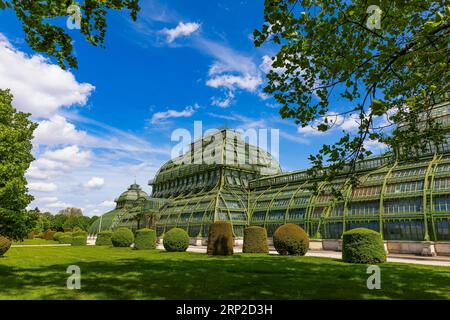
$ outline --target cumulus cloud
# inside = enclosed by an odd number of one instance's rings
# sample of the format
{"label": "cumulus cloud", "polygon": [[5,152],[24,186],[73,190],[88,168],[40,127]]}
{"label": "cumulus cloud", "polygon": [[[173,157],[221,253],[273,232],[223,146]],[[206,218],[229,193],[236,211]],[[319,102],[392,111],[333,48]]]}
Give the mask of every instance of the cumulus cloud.
{"label": "cumulus cloud", "polygon": [[53,192],[57,190],[58,188],[56,184],[52,183],[37,182],[33,182],[28,184],[28,188],[30,191],[45,192]]}
{"label": "cumulus cloud", "polygon": [[175,28],[170,29],[166,28],[162,30],[161,29],[161,33],[167,36],[167,43],[171,43],[180,37],[185,37],[190,35],[197,31],[200,27],[201,26],[199,23],[191,22],[186,23],[180,22],[179,23]]}
{"label": "cumulus cloud", "polygon": [[56,177],[77,167],[85,167],[89,165],[92,154],[89,150],[83,151],[76,145],[63,148],[64,149],[51,150],[44,152],[38,159],[31,163],[30,167],[27,171],[26,176],[28,178],[40,180],[47,180]]}
{"label": "cumulus cloud", "polygon": [[16,49],[8,40],[4,35],[0,33],[0,88],[10,88],[14,96],[14,106],[21,111],[29,112],[36,117],[48,117],[57,112],[60,108],[78,105],[82,106],[86,104],[89,96],[96,87],[88,83],[79,83],[71,72],[62,69],[58,66],[53,64],[47,59],[39,55],[34,55],[30,56]]}
{"label": "cumulus cloud", "polygon": [[85,185],[84,183],[84,187],[88,189],[99,189],[103,187],[105,183],[105,181],[103,178],[99,177],[92,177]]}
{"label": "cumulus cloud", "polygon": [[199,107],[196,103],[194,106],[188,106],[184,109],[180,111],[175,110],[171,109],[168,110],[163,112],[158,112],[154,113],[150,121],[153,124],[161,124],[166,123],[165,119],[166,120],[170,118],[191,117],[195,112],[195,110]]}
{"label": "cumulus cloud", "polygon": [[39,144],[49,145],[62,144],[76,144],[85,142],[88,136],[87,132],[83,131],[77,130],[74,124],[67,122],[66,118],[59,115],[55,115],[49,119],[41,121],[38,126],[34,133],[35,138],[34,138],[33,142]]}

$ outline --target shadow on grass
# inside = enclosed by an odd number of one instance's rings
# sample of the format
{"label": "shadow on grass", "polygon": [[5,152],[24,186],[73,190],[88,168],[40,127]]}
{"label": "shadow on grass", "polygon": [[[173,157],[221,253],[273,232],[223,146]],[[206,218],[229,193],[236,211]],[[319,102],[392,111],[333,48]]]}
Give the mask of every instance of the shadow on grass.
{"label": "shadow on grass", "polygon": [[366,283],[369,274],[365,273],[368,266],[347,264],[329,259],[302,257],[288,257],[241,254],[228,257],[211,257],[199,254],[153,252],[146,257],[117,259],[112,261],[78,261],[69,263],[81,267],[81,290],[70,290],[66,288],[66,281],[70,274],[65,273],[69,264],[55,264],[33,268],[10,267],[0,265],[0,291],[3,298],[10,299],[199,299],[388,299],[449,299],[450,269],[442,272],[418,266],[393,264],[381,265],[382,290],[367,290]]}

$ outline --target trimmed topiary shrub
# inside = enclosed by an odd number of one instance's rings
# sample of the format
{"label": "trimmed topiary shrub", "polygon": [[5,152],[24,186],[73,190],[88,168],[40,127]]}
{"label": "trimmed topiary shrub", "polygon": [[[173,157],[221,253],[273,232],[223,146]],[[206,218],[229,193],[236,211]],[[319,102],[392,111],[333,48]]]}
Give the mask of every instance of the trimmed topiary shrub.
{"label": "trimmed topiary shrub", "polygon": [[265,228],[257,226],[252,226],[244,229],[244,234],[243,253],[269,253],[267,238],[267,232]]}
{"label": "trimmed topiary shrub", "polygon": [[71,244],[72,242],[72,235],[68,233],[64,233],[64,235],[60,236],[58,241],[59,241],[60,244]]}
{"label": "trimmed topiary shrub", "polygon": [[79,236],[86,236],[87,238],[88,234],[88,233],[80,228],[75,227],[72,233],[72,234],[74,237]]}
{"label": "trimmed topiary shrub", "polygon": [[156,231],[151,229],[145,228],[141,229],[136,232],[135,240],[134,249],[140,250],[145,249],[156,249]]}
{"label": "trimmed topiary shrub", "polygon": [[10,249],[11,245],[11,240],[6,237],[0,235],[0,257],[1,257]]}
{"label": "trimmed topiary shrub", "polygon": [[99,232],[97,236],[95,245],[100,246],[112,246],[112,242],[111,239],[113,232],[108,230],[109,231],[103,231]]}
{"label": "trimmed topiary shrub", "polygon": [[134,241],[134,236],[131,230],[127,228],[123,227],[122,227],[115,230],[112,235],[111,240],[114,247],[130,247]]}
{"label": "trimmed topiary shrub", "polygon": [[56,232],[53,236],[53,240],[58,241],[59,241],[60,237],[65,234],[62,232]]}
{"label": "trimmed topiary shrub", "polygon": [[343,261],[351,263],[358,263],[371,264],[382,263],[386,261],[386,254],[380,233],[376,232],[376,231],[364,228],[356,228],[348,231],[343,234],[343,240],[342,257]]}
{"label": "trimmed topiary shrub", "polygon": [[209,230],[207,252],[208,255],[233,255],[233,238],[232,227],[229,222],[222,221],[218,221],[211,224]]}
{"label": "trimmed topiary shrub", "polygon": [[87,237],[85,236],[76,236],[72,237],[71,245],[74,246],[85,246],[87,243]]}
{"label": "trimmed topiary shrub", "polygon": [[163,241],[163,245],[166,251],[171,252],[182,252],[186,251],[189,246],[189,237],[188,233],[184,230],[179,228],[173,228],[164,234]]}
{"label": "trimmed topiary shrub", "polygon": [[281,226],[277,229],[273,235],[273,240],[274,246],[277,251],[280,255],[298,255],[302,256],[306,254],[309,248],[309,238],[307,233],[299,226],[295,224],[288,223]]}
{"label": "trimmed topiary shrub", "polygon": [[44,232],[40,232],[34,236],[36,237],[34,238],[39,238],[43,239],[45,235],[45,233]]}
{"label": "trimmed topiary shrub", "polygon": [[44,235],[44,239],[47,240],[54,240],[54,234],[57,232],[53,230],[47,230]]}
{"label": "trimmed topiary shrub", "polygon": [[35,232],[33,231],[29,233],[28,232],[27,239],[31,239],[30,240],[35,238]]}

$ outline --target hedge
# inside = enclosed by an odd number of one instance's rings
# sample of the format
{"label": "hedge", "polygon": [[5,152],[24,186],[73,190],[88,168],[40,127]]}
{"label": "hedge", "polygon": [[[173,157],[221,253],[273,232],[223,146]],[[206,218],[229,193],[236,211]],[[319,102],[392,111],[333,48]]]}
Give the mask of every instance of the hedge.
{"label": "hedge", "polygon": [[145,228],[141,229],[136,232],[135,240],[134,249],[140,250],[145,249],[156,249],[156,231],[151,229]]}
{"label": "hedge", "polygon": [[342,260],[346,262],[353,263],[374,264],[386,262],[386,254],[383,241],[380,234],[376,231],[364,228],[356,228],[348,231],[343,234]]}
{"label": "hedge", "polygon": [[108,230],[106,231],[102,231],[98,233],[96,240],[95,245],[100,246],[112,246],[112,242],[111,239],[113,232]]}
{"label": "hedge", "polygon": [[87,237],[85,236],[73,236],[72,238],[71,245],[74,246],[85,246],[87,243]]}
{"label": "hedge", "polygon": [[44,239],[47,240],[54,240],[54,234],[57,232],[53,230],[47,230],[44,235]]}
{"label": "hedge", "polygon": [[265,228],[257,226],[252,226],[244,229],[244,234],[243,253],[269,253],[268,243],[267,238],[267,232]]}
{"label": "hedge", "polygon": [[233,238],[232,227],[230,223],[225,221],[220,221],[210,224],[209,230],[207,252],[208,255],[233,255]]}
{"label": "hedge", "polygon": [[60,236],[59,239],[59,243],[62,244],[72,244],[72,238],[73,238],[71,234],[69,233],[64,233],[64,235]]}
{"label": "hedge", "polygon": [[164,234],[163,241],[163,245],[166,251],[171,252],[182,252],[186,251],[189,246],[189,237],[188,233],[184,230],[179,228],[172,228]]}
{"label": "hedge", "polygon": [[56,232],[53,236],[53,240],[58,241],[59,241],[60,237],[64,235],[64,233],[62,232]]}
{"label": "hedge", "polygon": [[7,237],[1,236],[0,237],[0,257],[4,255],[10,248],[11,246],[11,239],[10,241]]}
{"label": "hedge", "polygon": [[309,238],[307,233],[299,226],[295,224],[288,223],[281,226],[277,229],[273,235],[273,240],[274,246],[277,251],[280,255],[298,255],[302,256],[306,254],[309,248]]}
{"label": "hedge", "polygon": [[123,227],[122,227],[115,230],[112,235],[111,240],[114,247],[129,247],[133,244],[134,240],[134,236],[131,230],[127,228]]}

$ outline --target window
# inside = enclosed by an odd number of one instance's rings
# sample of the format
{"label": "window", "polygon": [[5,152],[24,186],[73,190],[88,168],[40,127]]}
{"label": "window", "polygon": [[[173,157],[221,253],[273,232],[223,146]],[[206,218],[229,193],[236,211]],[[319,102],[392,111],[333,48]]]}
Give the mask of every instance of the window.
{"label": "window", "polygon": [[306,211],[306,208],[297,208],[289,211],[289,213],[288,217],[290,220],[303,219],[305,215]]}
{"label": "window", "polygon": [[266,212],[264,211],[260,211],[258,212],[254,212],[252,217],[252,221],[263,221],[265,220]]}
{"label": "window", "polygon": [[411,199],[388,200],[384,203],[384,212],[388,214],[402,213],[417,212],[421,212],[422,210],[422,203],[423,199],[419,198],[415,198]]}
{"label": "window", "polygon": [[407,182],[403,183],[391,184],[387,186],[386,193],[401,193],[414,192],[423,190],[424,181],[420,179],[420,181]]}
{"label": "window", "polygon": [[439,212],[446,211],[450,211],[450,195],[437,195],[439,196],[434,196],[433,199],[434,211],[441,211]]}
{"label": "window", "polygon": [[277,210],[269,212],[268,219],[271,220],[284,220],[285,214],[285,210]]}
{"label": "window", "polygon": [[353,191],[353,196],[356,197],[362,197],[369,196],[380,195],[381,187],[382,186],[368,186],[366,187],[359,187],[354,190]]}
{"label": "window", "polygon": [[230,213],[231,217],[232,220],[247,221],[247,215],[245,213],[241,212],[232,212]]}
{"label": "window", "polygon": [[275,200],[272,204],[272,206],[284,206],[288,205],[289,199],[277,199],[279,200]]}
{"label": "window", "polygon": [[354,203],[350,203],[348,206],[348,214],[351,215],[372,215],[379,214],[379,201],[372,201],[370,202]]}
{"label": "window", "polygon": [[450,178],[443,178],[439,179],[435,179],[434,182],[434,189],[437,190],[448,189],[450,185]]}

